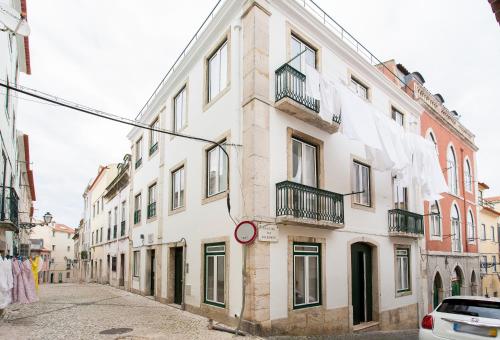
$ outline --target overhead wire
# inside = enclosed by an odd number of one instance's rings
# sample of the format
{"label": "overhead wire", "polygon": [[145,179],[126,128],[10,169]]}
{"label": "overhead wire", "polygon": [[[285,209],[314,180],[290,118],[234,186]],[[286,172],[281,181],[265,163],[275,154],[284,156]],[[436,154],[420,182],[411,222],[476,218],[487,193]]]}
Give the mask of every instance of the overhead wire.
{"label": "overhead wire", "polygon": [[[193,140],[212,144],[219,148],[223,151],[227,158],[228,166],[228,171],[230,168],[230,162],[229,155],[224,146],[240,147],[242,145],[230,143],[222,143],[203,137],[189,135],[151,126],[140,122],[86,106],[37,90],[17,84],[14,86],[2,79],[0,79],[0,87],[25,95],[56,105],[70,109],[115,122],[151,131]],[[231,214],[230,194],[226,194],[226,200],[228,215],[235,225],[238,224]]]}

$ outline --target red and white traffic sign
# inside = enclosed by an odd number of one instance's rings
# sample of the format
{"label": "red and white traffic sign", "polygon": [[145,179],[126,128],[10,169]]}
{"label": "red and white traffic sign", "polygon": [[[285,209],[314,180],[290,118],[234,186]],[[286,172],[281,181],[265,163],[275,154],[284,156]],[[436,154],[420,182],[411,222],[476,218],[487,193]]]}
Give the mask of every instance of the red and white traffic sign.
{"label": "red and white traffic sign", "polygon": [[239,243],[244,244],[249,244],[253,242],[257,236],[257,228],[253,222],[249,221],[241,221],[236,227],[234,233],[235,238]]}

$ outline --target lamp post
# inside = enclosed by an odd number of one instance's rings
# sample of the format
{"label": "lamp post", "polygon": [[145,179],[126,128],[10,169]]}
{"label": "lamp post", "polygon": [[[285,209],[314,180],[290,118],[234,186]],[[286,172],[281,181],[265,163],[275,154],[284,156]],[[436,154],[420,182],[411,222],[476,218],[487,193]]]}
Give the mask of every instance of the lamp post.
{"label": "lamp post", "polygon": [[31,222],[19,223],[19,228],[24,229],[31,229],[37,226],[49,225],[52,221],[53,217],[51,213],[50,212],[46,212],[43,217],[43,222],[34,222],[36,223]]}

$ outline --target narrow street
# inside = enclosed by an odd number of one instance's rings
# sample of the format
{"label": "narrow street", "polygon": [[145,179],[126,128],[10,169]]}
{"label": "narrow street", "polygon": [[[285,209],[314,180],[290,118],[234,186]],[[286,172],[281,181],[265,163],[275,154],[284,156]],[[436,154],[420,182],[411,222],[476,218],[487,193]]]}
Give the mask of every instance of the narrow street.
{"label": "narrow street", "polygon": [[7,310],[4,319],[0,321],[0,339],[138,339],[230,339],[232,334],[207,329],[208,319],[182,311],[138,295],[106,286],[91,284],[57,284],[40,286],[40,301],[34,304],[26,305],[11,305]]}

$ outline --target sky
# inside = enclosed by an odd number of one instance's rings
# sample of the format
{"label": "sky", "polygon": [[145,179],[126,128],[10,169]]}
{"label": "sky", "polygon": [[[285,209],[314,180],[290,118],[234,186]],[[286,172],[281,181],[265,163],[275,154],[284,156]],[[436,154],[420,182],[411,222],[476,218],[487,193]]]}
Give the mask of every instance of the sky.
{"label": "sky", "polygon": [[[134,117],[218,0],[187,0],[179,1],[145,0],[141,1],[65,0],[40,1],[28,0],[28,20],[31,28],[30,45],[32,75],[21,75],[20,84],[104,111],[130,118]],[[476,143],[480,149],[477,155],[478,180],[490,184],[490,195],[500,194],[500,145],[498,135],[500,131],[500,110],[496,104],[500,91],[500,28],[487,1],[453,0],[376,0],[315,0],[318,4],[381,60],[395,59],[406,66],[409,71],[419,71],[425,78],[427,88],[433,93],[442,93],[447,109],[459,111],[462,123],[476,135]],[[18,128],[30,136],[30,152],[37,196],[35,216],[39,218],[47,211],[51,212],[57,222],[76,227],[83,214],[83,193],[86,186],[97,173],[99,165],[119,162],[131,148],[126,136],[130,128],[60,107],[19,100]]]}

